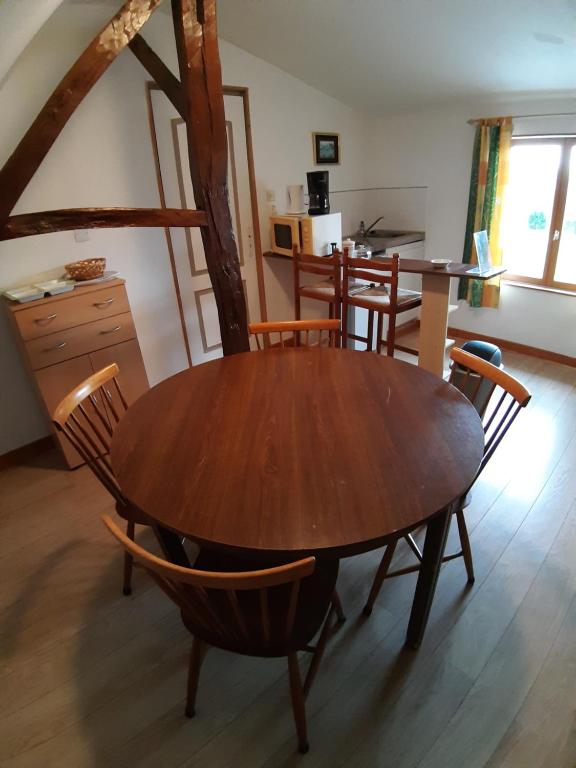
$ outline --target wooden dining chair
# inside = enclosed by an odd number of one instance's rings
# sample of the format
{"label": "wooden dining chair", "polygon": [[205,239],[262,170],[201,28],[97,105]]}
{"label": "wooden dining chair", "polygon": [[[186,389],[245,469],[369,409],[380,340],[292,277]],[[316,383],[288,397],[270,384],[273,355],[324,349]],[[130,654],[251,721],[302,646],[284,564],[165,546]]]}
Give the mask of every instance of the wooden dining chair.
{"label": "wooden dining chair", "polygon": [[[450,353],[452,361],[450,383],[457,371],[459,376],[470,377],[468,382],[461,382],[468,397],[473,403],[475,394],[484,382],[489,382],[490,386],[487,405],[483,407],[481,414],[484,428],[485,446],[480,466],[473,481],[454,506],[453,511],[457,521],[460,544],[460,551],[444,556],[443,562],[463,557],[469,584],[475,580],[471,547],[464,512],[464,503],[468,493],[486,466],[520,411],[528,405],[531,395],[524,385],[511,375],[493,364],[459,348],[453,348]],[[408,533],[387,545],[373,582],[367,602],[363,610],[364,615],[369,616],[385,579],[414,572],[420,569],[419,564],[394,571],[389,570],[399,540],[404,537],[420,564],[422,559],[422,554],[412,534]]]}
{"label": "wooden dining chair", "polygon": [[269,347],[304,346],[324,346],[335,347],[339,346],[340,324],[340,319],[323,319],[315,320],[276,321],[249,324],[249,332],[255,339],[258,351]]}
{"label": "wooden dining chair", "polygon": [[[397,315],[420,306],[422,302],[422,293],[398,288],[399,255],[395,254],[390,258],[367,259],[351,256],[345,253],[343,257],[342,302],[342,347],[346,347],[349,338],[366,343],[367,352],[372,350],[374,315],[378,318],[376,345],[376,352],[380,354],[383,343],[383,317],[388,316],[388,327],[385,344],[388,356],[394,356],[394,348],[417,354],[417,350],[395,344]],[[348,332],[348,310],[350,306],[368,309],[368,328],[366,337]],[[369,284],[358,284],[355,280],[364,280]]]}
{"label": "wooden dining chair", "polygon": [[[128,407],[119,385],[117,378],[119,371],[117,364],[113,363],[100,370],[82,382],[63,398],[53,413],[52,420],[57,430],[63,434],[80,455],[99,480],[114,498],[118,515],[126,521],[127,536],[133,540],[136,524],[148,525],[148,519],[125,499],[115,478],[109,459],[109,451],[114,428]],[[131,592],[132,562],[131,555],[127,552],[124,558],[123,581],[123,593],[128,596]]]}
{"label": "wooden dining chair", "polygon": [[[295,316],[297,320],[301,320],[301,298],[303,297],[328,303],[329,318],[341,318],[341,253],[337,250],[330,256],[318,256],[300,252],[297,246],[293,246],[293,271]],[[308,275],[313,275],[324,279],[312,281],[301,284],[301,274]]]}
{"label": "wooden dining chair", "polygon": [[[243,562],[226,554],[202,550],[193,569],[176,565],[154,556],[126,537],[107,515],[102,519],[109,530],[138,565],[143,567],[181,611],[183,623],[193,636],[189,667],[187,697],[185,713],[189,718],[195,715],[196,698],[202,661],[208,648],[214,647],[244,655],[263,657],[287,657],[293,712],[298,738],[298,749],[302,754],[308,751],[305,701],[318,670],[327,641],[333,632],[345,619],[335,588],[338,571],[338,560],[319,562],[313,557],[261,570],[232,570]],[[297,656],[298,651],[309,651],[313,656],[303,684]],[[319,629],[319,636],[315,645],[310,644]]]}

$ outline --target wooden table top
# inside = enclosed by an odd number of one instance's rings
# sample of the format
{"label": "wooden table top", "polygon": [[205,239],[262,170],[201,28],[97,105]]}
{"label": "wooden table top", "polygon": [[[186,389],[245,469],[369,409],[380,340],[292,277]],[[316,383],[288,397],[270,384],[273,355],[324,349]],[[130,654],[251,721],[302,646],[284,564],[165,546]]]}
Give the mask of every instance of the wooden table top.
{"label": "wooden table top", "polygon": [[342,557],[374,549],[398,533],[428,519],[462,494],[472,482],[483,454],[483,429],[476,411],[459,391],[421,368],[393,359],[353,350],[304,348],[245,353],[215,360],[173,376],[151,389],[130,408],[118,427],[112,445],[112,465],[124,494],[156,521],[207,546],[277,555],[310,553]]}
{"label": "wooden table top", "polygon": [[[468,274],[469,270],[473,269],[475,265],[456,262],[452,262],[444,268],[439,268],[435,267],[430,260],[422,259],[414,259],[404,258],[401,254],[399,262],[399,272],[418,274],[432,274],[443,276],[483,280],[491,279],[506,272],[507,268],[503,266],[494,267],[486,271],[479,274]],[[292,260],[293,257],[269,251],[262,254],[266,257],[286,259]],[[373,255],[373,260],[378,260],[379,255],[377,253]],[[369,265],[365,268],[369,269]]]}
{"label": "wooden table top", "polygon": [[[475,265],[456,262],[451,262],[446,267],[442,268],[435,267],[430,260],[414,259],[404,258],[400,257],[399,264],[399,271],[404,273],[425,274],[483,280],[487,280],[497,276],[506,272],[506,267],[501,266],[492,268],[479,274],[469,274],[469,270],[474,269]],[[378,261],[378,255],[374,255],[373,259]]]}

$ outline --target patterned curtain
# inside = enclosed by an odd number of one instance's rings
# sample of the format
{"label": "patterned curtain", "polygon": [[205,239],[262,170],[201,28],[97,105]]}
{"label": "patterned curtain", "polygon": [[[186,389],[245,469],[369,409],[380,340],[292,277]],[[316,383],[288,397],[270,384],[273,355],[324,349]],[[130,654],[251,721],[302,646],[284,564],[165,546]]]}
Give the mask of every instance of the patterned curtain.
{"label": "patterned curtain", "polygon": [[[476,264],[477,260],[472,233],[487,229],[493,266],[502,265],[502,249],[500,239],[500,227],[503,197],[508,178],[509,162],[512,131],[512,118],[495,118],[480,121],[477,126],[474,145],[469,200],[463,258],[463,263]],[[467,300],[472,307],[487,307],[498,308],[501,280],[497,277],[489,281],[471,280],[460,280],[458,298]]]}

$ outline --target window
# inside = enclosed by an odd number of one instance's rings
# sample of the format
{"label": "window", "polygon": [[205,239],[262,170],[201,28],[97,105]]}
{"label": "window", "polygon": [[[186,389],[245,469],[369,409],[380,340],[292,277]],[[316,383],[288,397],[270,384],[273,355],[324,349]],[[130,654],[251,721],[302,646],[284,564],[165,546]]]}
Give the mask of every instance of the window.
{"label": "window", "polygon": [[512,140],[509,180],[502,212],[501,237],[504,264],[508,269],[506,279],[576,291],[576,137],[553,137],[549,138],[516,138]]}

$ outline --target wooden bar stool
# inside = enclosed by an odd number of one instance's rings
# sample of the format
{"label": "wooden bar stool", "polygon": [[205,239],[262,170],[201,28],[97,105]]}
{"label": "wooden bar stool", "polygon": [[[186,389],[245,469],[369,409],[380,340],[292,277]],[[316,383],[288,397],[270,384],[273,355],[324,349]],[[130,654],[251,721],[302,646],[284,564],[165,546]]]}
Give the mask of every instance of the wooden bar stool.
{"label": "wooden bar stool", "polygon": [[[422,302],[422,293],[398,288],[399,254],[394,254],[391,258],[372,260],[344,255],[343,260],[342,299],[342,344],[346,348],[348,338],[364,342],[368,351],[372,350],[374,314],[378,315],[376,352],[380,354],[382,346],[383,318],[386,314],[389,319],[386,341],[387,354],[393,357],[395,348],[401,348],[395,344],[396,320],[397,314],[419,307]],[[348,333],[348,306],[364,308],[369,311],[367,337]],[[368,285],[356,284],[356,280],[368,281]],[[401,347],[405,351],[417,353],[409,348]]]}
{"label": "wooden bar stool", "polygon": [[[293,246],[294,295],[295,315],[297,320],[301,320],[301,297],[304,297],[329,303],[329,318],[341,318],[341,253],[337,250],[330,256],[323,257],[299,252],[297,246]],[[323,280],[304,285],[300,285],[300,273],[310,274],[321,276]]]}

